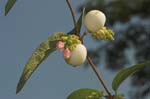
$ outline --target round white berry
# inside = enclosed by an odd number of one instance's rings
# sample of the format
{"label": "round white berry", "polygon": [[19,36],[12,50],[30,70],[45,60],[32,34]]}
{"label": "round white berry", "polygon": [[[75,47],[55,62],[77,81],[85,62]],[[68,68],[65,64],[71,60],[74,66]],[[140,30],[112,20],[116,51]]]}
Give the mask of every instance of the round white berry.
{"label": "round white berry", "polygon": [[86,59],[87,55],[87,51],[86,47],[82,44],[79,44],[76,46],[77,47],[72,50],[74,51],[71,51],[71,56],[67,59],[65,59],[68,64],[75,66],[75,67],[80,65],[83,64]]}
{"label": "round white berry", "polygon": [[92,10],[88,12],[85,16],[84,22],[85,26],[89,32],[96,32],[101,28],[104,26],[106,19],[106,17],[104,13],[98,10]]}

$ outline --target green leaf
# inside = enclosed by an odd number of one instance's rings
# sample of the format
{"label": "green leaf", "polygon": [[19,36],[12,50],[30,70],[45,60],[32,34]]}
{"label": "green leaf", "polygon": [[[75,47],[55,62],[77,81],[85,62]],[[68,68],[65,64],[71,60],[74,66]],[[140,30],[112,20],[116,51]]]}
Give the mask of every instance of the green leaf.
{"label": "green leaf", "polygon": [[13,7],[17,0],[8,0],[5,6],[5,17],[11,9]]}
{"label": "green leaf", "polygon": [[118,91],[117,90],[122,82],[128,77],[132,74],[142,69],[147,65],[150,65],[150,61],[143,63],[134,65],[128,68],[123,69],[119,72],[117,74],[114,78],[112,83],[112,87],[114,91]]}
{"label": "green leaf", "polygon": [[126,96],[123,94],[115,94],[114,99],[126,99],[124,97]]}
{"label": "green leaf", "polygon": [[86,88],[82,88],[80,89],[79,89],[71,93],[67,98],[68,99],[102,99],[103,95],[104,96],[103,92],[95,89]]}
{"label": "green leaf", "polygon": [[[82,19],[84,11],[83,14],[82,12],[77,22],[78,27],[79,31],[80,32],[82,24]],[[75,28],[74,28],[69,32],[67,33],[69,34],[75,34]]]}
{"label": "green leaf", "polygon": [[61,39],[61,35],[62,36],[66,34],[62,32],[57,32],[59,33],[55,33],[52,35],[46,40],[39,45],[32,54],[31,56],[27,62],[24,69],[19,81],[18,85],[17,86],[16,93],[20,92],[20,91],[23,87],[28,79],[29,79],[32,74],[43,61],[54,51],[56,50],[55,45],[55,43],[56,41]]}
{"label": "green leaf", "polygon": [[53,34],[49,37],[48,38],[49,42],[50,41],[62,40],[61,39],[62,36],[66,36],[67,34],[63,32],[57,32]]}

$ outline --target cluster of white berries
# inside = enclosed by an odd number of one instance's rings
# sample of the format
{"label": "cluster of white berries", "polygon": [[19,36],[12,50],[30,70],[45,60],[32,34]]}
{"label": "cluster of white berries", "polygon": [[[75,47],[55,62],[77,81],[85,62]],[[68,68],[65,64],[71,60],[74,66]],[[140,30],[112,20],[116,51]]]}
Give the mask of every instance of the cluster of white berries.
{"label": "cluster of white berries", "polygon": [[[86,47],[82,44],[81,43],[79,39],[76,39],[79,37],[77,37],[73,35],[74,36],[69,36],[74,39],[67,39],[70,37],[63,37],[64,40],[57,41],[56,46],[56,47],[58,50],[63,49],[63,57],[66,62],[71,65],[76,67],[77,66],[81,65],[82,64],[83,64],[86,59],[87,55],[87,51]],[[105,39],[107,38],[105,37],[109,37],[108,40],[110,37],[111,36],[106,36],[109,34],[105,32],[106,31],[104,27],[106,19],[106,17],[104,13],[98,10],[93,10],[89,12],[85,15],[84,22],[85,26],[90,33],[97,38],[102,39],[100,38]],[[74,43],[71,42],[76,42],[75,46],[72,46]],[[103,33],[104,35],[101,34]],[[104,33],[103,32],[104,30]]]}
{"label": "cluster of white berries", "polygon": [[76,47],[71,50],[70,49],[65,47],[65,42],[61,41],[59,41],[56,43],[56,47],[58,50],[63,49],[63,57],[66,62],[71,65],[75,67],[80,65],[83,64],[86,59],[87,54],[87,50],[85,46],[82,44],[78,44],[75,46]]}

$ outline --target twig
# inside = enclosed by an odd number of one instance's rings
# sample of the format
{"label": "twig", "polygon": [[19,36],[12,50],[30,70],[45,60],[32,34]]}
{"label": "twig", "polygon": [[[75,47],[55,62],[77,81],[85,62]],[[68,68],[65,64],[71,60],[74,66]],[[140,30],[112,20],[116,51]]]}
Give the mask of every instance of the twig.
{"label": "twig", "polygon": [[79,35],[79,31],[78,26],[76,21],[74,12],[73,11],[70,3],[69,0],[66,0],[68,6],[72,16],[74,25],[75,31],[75,33],[78,37]]}
{"label": "twig", "polygon": [[98,71],[98,70],[92,60],[88,55],[87,58],[87,59],[90,65],[98,78],[100,82],[106,91],[109,97],[110,95],[111,97],[111,94],[105,83],[102,78],[99,72]]}
{"label": "twig", "polygon": [[81,37],[81,39],[85,38],[83,37],[87,35],[87,32],[84,32]]}
{"label": "twig", "polygon": [[[87,58],[87,59],[90,65],[98,78],[100,82],[106,91],[108,95],[108,99],[111,99],[112,96],[109,90],[105,84],[99,72],[98,71],[98,70],[92,60],[88,55]],[[80,39],[82,42],[83,44],[83,38],[86,34],[86,32],[84,32],[82,36],[79,35],[79,31],[78,26],[76,22],[75,16],[70,3],[69,0],[66,0],[67,3],[72,16],[75,29],[75,34],[80,37]]]}

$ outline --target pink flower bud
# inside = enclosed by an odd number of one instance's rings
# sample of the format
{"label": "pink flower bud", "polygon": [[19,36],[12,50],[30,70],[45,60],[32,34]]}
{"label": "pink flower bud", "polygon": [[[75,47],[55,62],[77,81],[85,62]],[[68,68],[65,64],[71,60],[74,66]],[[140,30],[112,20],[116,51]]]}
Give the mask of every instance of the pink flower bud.
{"label": "pink flower bud", "polygon": [[63,56],[66,60],[67,59],[71,56],[71,51],[67,48],[66,49],[65,48],[63,52]]}
{"label": "pink flower bud", "polygon": [[59,51],[59,49],[63,49],[65,45],[64,42],[60,41],[59,41],[56,43],[56,47]]}

